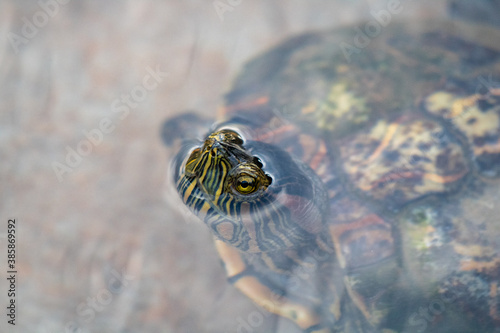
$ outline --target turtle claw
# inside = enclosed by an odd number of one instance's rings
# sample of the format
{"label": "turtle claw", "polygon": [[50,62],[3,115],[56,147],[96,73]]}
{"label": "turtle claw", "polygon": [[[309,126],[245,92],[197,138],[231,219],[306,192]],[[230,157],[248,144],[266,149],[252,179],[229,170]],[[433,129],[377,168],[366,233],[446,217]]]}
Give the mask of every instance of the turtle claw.
{"label": "turtle claw", "polygon": [[246,264],[238,251],[232,247],[219,240],[215,240],[216,248],[224,264],[228,278],[236,288],[258,305],[270,312],[289,319],[295,322],[299,327],[307,332],[329,332],[322,330],[316,330],[321,327],[320,317],[313,309],[285,297],[271,289],[260,281]]}

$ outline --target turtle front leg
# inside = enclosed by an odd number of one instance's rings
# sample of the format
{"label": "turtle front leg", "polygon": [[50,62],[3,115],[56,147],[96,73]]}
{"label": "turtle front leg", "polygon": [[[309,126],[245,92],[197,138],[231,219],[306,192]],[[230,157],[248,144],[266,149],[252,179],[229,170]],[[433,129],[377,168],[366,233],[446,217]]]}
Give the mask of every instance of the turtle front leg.
{"label": "turtle front leg", "polygon": [[378,328],[385,323],[386,319],[395,300],[402,293],[398,288],[402,283],[403,279],[395,254],[391,225],[377,215],[372,213],[346,224],[330,224],[330,233],[333,240],[340,265],[344,271],[344,284],[347,292],[353,303],[374,328]]}
{"label": "turtle front leg", "polygon": [[276,293],[260,281],[255,275],[251,273],[248,267],[238,251],[234,248],[219,240],[215,240],[216,248],[221,258],[224,263],[228,279],[232,284],[255,303],[270,312],[289,319],[293,321],[302,329],[306,332],[325,333],[330,331],[322,326],[319,315],[306,306],[302,305]]}

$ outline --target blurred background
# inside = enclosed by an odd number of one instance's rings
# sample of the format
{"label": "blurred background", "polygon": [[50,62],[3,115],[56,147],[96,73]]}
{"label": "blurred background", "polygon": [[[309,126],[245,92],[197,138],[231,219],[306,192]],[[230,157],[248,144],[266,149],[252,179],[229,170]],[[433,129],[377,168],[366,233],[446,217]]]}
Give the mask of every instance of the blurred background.
{"label": "blurred background", "polygon": [[[6,275],[7,220],[15,217],[17,224],[17,326],[7,325],[5,314],[0,317],[0,332],[280,332],[296,332],[292,325],[262,311],[228,284],[208,231],[186,211],[166,185],[171,154],[162,144],[159,133],[162,121],[190,109],[208,116],[214,115],[235,74],[245,61],[293,34],[351,24],[372,18],[370,12],[386,8],[387,1],[371,0],[253,1],[235,0],[207,1],[119,1],[45,0],[35,1],[1,0],[0,5],[0,171],[2,195],[0,206],[0,306],[5,309],[8,301]],[[441,1],[401,1],[404,10],[394,20],[413,20],[446,16],[445,3]]]}

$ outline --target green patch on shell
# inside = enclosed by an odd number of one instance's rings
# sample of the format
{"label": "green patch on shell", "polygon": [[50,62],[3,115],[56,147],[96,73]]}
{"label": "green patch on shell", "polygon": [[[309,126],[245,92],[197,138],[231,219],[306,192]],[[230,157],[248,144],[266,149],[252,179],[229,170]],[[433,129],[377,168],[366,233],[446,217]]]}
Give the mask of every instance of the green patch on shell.
{"label": "green patch on shell", "polygon": [[433,232],[433,225],[435,221],[435,215],[433,211],[430,207],[420,206],[411,209],[408,214],[407,221],[411,223],[406,224],[406,229],[408,237],[412,244],[412,248],[416,249],[417,251],[421,251],[421,255],[424,256],[425,251],[429,250],[432,246],[432,240],[430,236]]}
{"label": "green patch on shell", "polygon": [[436,251],[441,251],[444,244],[443,236],[436,227],[439,217],[434,208],[426,205],[419,205],[419,206],[411,208],[401,216],[400,225],[403,238],[402,243],[404,257],[403,261],[414,281],[426,294],[430,295],[434,293],[443,274],[439,268],[440,263],[436,255]]}
{"label": "green patch on shell", "polygon": [[365,98],[357,96],[352,91],[345,83],[339,82],[332,85],[328,97],[323,101],[313,101],[303,108],[303,113],[306,118],[312,118],[312,121],[318,129],[333,132],[349,130],[353,129],[345,129],[346,125],[350,126],[363,124],[369,120],[368,110]]}

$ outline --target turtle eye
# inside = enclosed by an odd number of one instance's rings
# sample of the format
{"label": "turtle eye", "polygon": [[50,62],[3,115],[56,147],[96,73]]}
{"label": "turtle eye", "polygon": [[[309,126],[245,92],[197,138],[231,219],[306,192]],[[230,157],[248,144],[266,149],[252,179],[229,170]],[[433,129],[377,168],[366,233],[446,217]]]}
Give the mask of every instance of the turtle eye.
{"label": "turtle eye", "polygon": [[241,136],[235,131],[230,129],[223,129],[218,133],[220,133],[222,141],[229,143],[235,144],[240,146],[243,144],[243,140]]}
{"label": "turtle eye", "polygon": [[235,187],[238,192],[242,194],[250,194],[254,192],[257,188],[257,183],[255,178],[251,176],[247,175],[241,175],[237,178],[236,182]]}

